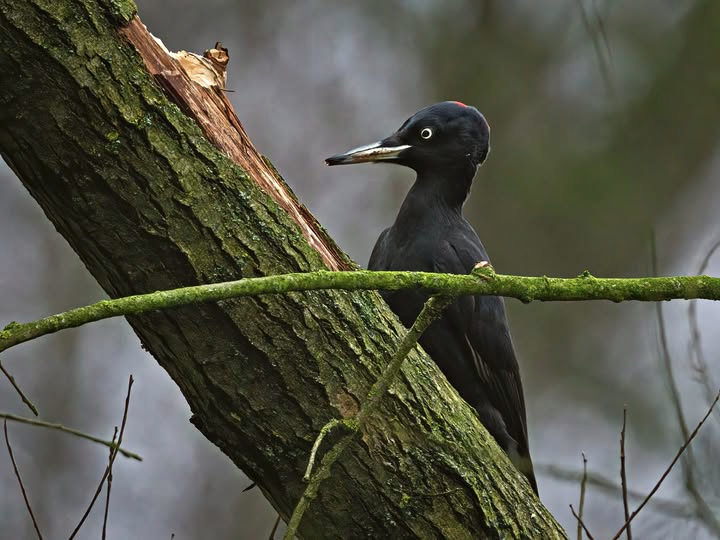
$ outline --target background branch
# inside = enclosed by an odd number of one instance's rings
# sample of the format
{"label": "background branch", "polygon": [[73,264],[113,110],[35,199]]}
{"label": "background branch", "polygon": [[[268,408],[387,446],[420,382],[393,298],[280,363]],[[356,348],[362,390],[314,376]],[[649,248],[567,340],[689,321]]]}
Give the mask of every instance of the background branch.
{"label": "background branch", "polygon": [[577,525],[576,532],[577,540],[582,540],[583,526],[583,517],[587,480],[587,459],[585,453],[582,453],[583,469],[582,477],[580,483],[580,494],[577,518]]}
{"label": "background branch", "polygon": [[27,509],[32,521],[36,533],[39,540],[42,540],[43,536],[42,535],[31,505],[18,468],[14,456],[11,444],[10,443],[7,427],[7,420],[3,420],[3,428],[6,445],[15,476],[17,480]]}
{"label": "background branch", "polygon": [[119,447],[117,442],[112,441],[108,441],[66,426],[58,423],[52,423],[23,417],[8,413],[0,413],[0,418],[29,425],[51,429],[59,431],[87,440],[103,445],[111,449],[117,449],[122,456],[142,462],[142,457],[138,454]]}
{"label": "background branch", "polygon": [[623,419],[620,437],[620,472],[621,482],[622,498],[625,523],[628,523],[626,534],[628,540],[632,540],[632,534],[631,527],[629,523],[630,519],[628,500],[628,486],[626,474],[626,464],[625,445],[627,413],[627,406],[623,406]]}
{"label": "background branch", "polygon": [[652,498],[668,475],[677,462],[690,445],[707,419],[712,413],[715,406],[720,398],[720,390],[711,404],[706,413],[689,436],[681,446],[673,459],[651,490],[638,506],[632,513],[629,518],[615,535],[612,540],[617,540],[629,526],[631,522]]}
{"label": "background branch", "polygon": [[[121,444],[127,421],[132,387],[134,382],[132,375],[129,376],[128,386],[124,406],[121,424],[117,439],[117,448],[111,448],[107,467],[105,469],[98,486],[89,504],[77,525],[69,537],[69,540],[75,538],[81,528],[89,515],[106,482],[111,475],[113,465],[118,453],[118,449]],[[107,506],[104,515],[102,533],[103,538],[105,536],[107,513]],[[109,505],[109,496],[110,492],[108,487],[107,502]]]}
{"label": "background branch", "polygon": [[[690,330],[689,349],[689,353],[691,369],[695,372],[695,380],[702,386],[704,393],[704,397],[708,405],[712,402],[715,390],[718,386],[715,382],[714,376],[708,365],[704,354],[697,313],[698,305],[698,301],[690,301],[688,308],[688,322]],[[698,269],[698,274],[704,274],[707,270],[712,258],[720,247],[720,240],[717,240],[710,248],[704,256]],[[719,426],[720,424],[720,418],[715,417]],[[719,535],[720,530],[717,530]]]}
{"label": "background branch", "polygon": [[[579,471],[552,464],[541,464],[535,464],[535,469],[540,473],[560,481],[575,484],[585,481],[588,486],[596,488],[600,490],[610,497],[622,497],[622,489],[620,485],[612,480],[598,473]],[[679,519],[686,520],[695,517],[695,512],[689,504],[654,496],[649,503],[649,507],[655,511]],[[628,497],[641,502],[647,494],[636,490],[628,489]]]}
{"label": "background branch", "polygon": [[17,384],[14,377],[4,367],[0,361],[0,371],[10,383],[15,391],[20,397],[22,401],[31,411],[31,412],[37,416],[39,412],[35,405],[32,403],[22,390]]}

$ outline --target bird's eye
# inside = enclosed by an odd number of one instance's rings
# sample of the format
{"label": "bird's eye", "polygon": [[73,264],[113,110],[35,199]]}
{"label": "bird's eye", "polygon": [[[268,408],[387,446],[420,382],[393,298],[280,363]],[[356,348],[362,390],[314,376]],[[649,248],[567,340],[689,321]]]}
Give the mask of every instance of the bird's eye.
{"label": "bird's eye", "polygon": [[421,129],[420,136],[424,139],[429,139],[432,137],[433,133],[432,129],[428,127]]}

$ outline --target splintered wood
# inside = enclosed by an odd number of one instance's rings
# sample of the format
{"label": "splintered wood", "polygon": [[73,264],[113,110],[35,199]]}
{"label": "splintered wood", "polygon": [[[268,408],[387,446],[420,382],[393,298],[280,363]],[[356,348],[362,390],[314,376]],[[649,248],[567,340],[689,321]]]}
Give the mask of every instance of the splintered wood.
{"label": "splintered wood", "polygon": [[332,270],[346,270],[352,268],[334,242],[329,238],[309,211],[294,198],[287,186],[266,163],[252,144],[226,96],[226,70],[229,59],[228,51],[219,43],[202,56],[184,51],[173,53],[167,50],[160,40],[151,35],[137,16],[120,32],[134,47],[142,57],[147,68],[166,92],[170,99],[182,109],[184,113],[195,119],[208,139],[251,176],[253,180],[287,212],[300,228],[307,241],[319,253],[327,267]]}

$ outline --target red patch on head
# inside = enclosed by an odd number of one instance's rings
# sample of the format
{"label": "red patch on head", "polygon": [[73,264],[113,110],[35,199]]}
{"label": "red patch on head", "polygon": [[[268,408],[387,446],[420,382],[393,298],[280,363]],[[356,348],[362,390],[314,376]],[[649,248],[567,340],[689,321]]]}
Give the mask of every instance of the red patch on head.
{"label": "red patch on head", "polygon": [[464,107],[468,107],[467,105],[461,102],[457,101],[450,101],[453,103],[459,106]]}

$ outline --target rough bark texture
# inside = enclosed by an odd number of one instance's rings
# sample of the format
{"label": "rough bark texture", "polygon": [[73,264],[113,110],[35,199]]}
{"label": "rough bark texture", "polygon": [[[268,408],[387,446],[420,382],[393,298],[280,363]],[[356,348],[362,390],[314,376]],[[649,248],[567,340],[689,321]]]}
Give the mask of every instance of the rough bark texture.
{"label": "rough bark texture", "polygon": [[[150,73],[138,52],[128,41],[128,28],[140,32],[133,4],[121,1],[61,0],[0,0],[0,153],[111,297],[237,278],[327,268],[333,257],[339,267],[352,265],[303,208],[294,215],[273,190],[263,191],[257,169],[235,163],[210,142],[197,123],[186,115],[187,103],[173,103]],[[141,340],[178,385],[193,410],[193,423],[255,481],[286,520],[304,487],[301,478],[314,437],[329,418],[352,416],[404,331],[376,293],[328,291],[248,298],[176,309],[128,318]],[[549,538],[565,535],[460,399],[421,351],[410,355],[399,380],[359,440],[341,458],[302,522],[302,537]],[[308,226],[322,247],[323,256],[306,241]],[[252,161],[254,150],[240,143],[238,148]],[[289,190],[276,178],[278,189]]]}

